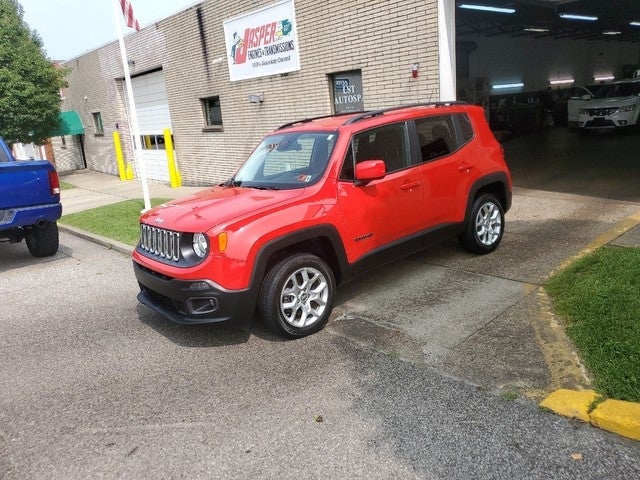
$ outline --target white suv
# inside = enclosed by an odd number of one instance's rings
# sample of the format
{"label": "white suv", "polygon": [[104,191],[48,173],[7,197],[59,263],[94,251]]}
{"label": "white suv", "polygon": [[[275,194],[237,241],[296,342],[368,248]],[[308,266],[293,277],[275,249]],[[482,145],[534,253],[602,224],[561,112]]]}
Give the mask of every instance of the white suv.
{"label": "white suv", "polygon": [[578,128],[583,129],[616,129],[640,124],[639,116],[640,112],[640,78],[634,78],[615,82],[600,89],[592,100],[586,101],[579,111],[578,118]]}

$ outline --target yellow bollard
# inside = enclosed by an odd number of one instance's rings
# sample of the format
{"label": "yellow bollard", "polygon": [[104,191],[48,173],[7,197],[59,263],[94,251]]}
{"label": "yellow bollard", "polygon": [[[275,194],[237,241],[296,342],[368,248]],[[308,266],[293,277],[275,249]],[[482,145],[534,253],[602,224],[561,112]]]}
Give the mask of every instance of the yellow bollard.
{"label": "yellow bollard", "polygon": [[177,188],[181,186],[182,182],[181,176],[177,167],[175,159],[172,139],[171,130],[169,129],[164,129],[163,132],[164,135],[165,145],[171,188]]}
{"label": "yellow bollard", "polygon": [[118,168],[119,174],[120,181],[129,180],[133,178],[127,178],[127,174],[126,169],[124,162],[124,158],[120,139],[119,132],[115,131],[113,133],[113,138],[116,157]]}
{"label": "yellow bollard", "polygon": [[125,174],[126,180],[133,180],[134,176],[132,165],[131,163],[127,163],[126,166]]}

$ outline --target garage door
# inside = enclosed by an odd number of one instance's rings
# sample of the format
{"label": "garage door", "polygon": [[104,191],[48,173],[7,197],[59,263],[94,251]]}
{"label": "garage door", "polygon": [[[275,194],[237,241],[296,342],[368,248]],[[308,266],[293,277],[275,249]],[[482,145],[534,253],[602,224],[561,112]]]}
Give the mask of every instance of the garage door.
{"label": "garage door", "polygon": [[171,129],[171,121],[165,84],[164,71],[158,71],[132,78],[133,94],[137,113],[142,146],[142,156],[146,169],[147,178],[163,181],[169,181],[169,177],[163,132],[167,128]]}

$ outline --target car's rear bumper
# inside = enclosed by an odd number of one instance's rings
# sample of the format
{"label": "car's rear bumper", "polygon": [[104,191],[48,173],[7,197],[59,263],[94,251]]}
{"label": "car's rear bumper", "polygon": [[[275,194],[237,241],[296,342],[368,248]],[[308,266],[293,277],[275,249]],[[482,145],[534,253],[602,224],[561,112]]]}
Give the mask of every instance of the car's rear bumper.
{"label": "car's rear bumper", "polygon": [[195,324],[225,322],[231,322],[240,326],[246,326],[251,322],[255,308],[255,299],[249,290],[241,291],[227,291],[222,289],[209,280],[205,279],[187,281],[165,276],[147,268],[133,261],[134,272],[140,287],[140,292],[137,297],[141,303],[174,322],[182,324]]}
{"label": "car's rear bumper", "polygon": [[61,203],[48,204],[25,207],[20,207],[0,209],[0,230],[4,229],[24,227],[35,225],[42,222],[51,222],[59,219],[62,212],[62,207]]}

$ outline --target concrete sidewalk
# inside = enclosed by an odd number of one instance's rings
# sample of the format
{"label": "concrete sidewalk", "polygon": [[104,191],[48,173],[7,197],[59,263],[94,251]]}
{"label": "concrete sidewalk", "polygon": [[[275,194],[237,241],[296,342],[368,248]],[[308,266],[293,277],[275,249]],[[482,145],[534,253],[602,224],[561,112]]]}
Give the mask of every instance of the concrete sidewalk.
{"label": "concrete sidewalk", "polygon": [[[61,199],[63,206],[63,215],[77,212],[136,198],[143,199],[143,193],[142,185],[139,180],[121,181],[119,177],[90,170],[80,170],[67,174],[60,174],[60,180],[75,186],[77,188],[62,190]],[[154,181],[148,181],[149,193],[150,197],[173,198],[178,198],[186,196],[191,193],[204,189],[207,186],[195,187],[186,187],[172,188],[165,183]]]}

